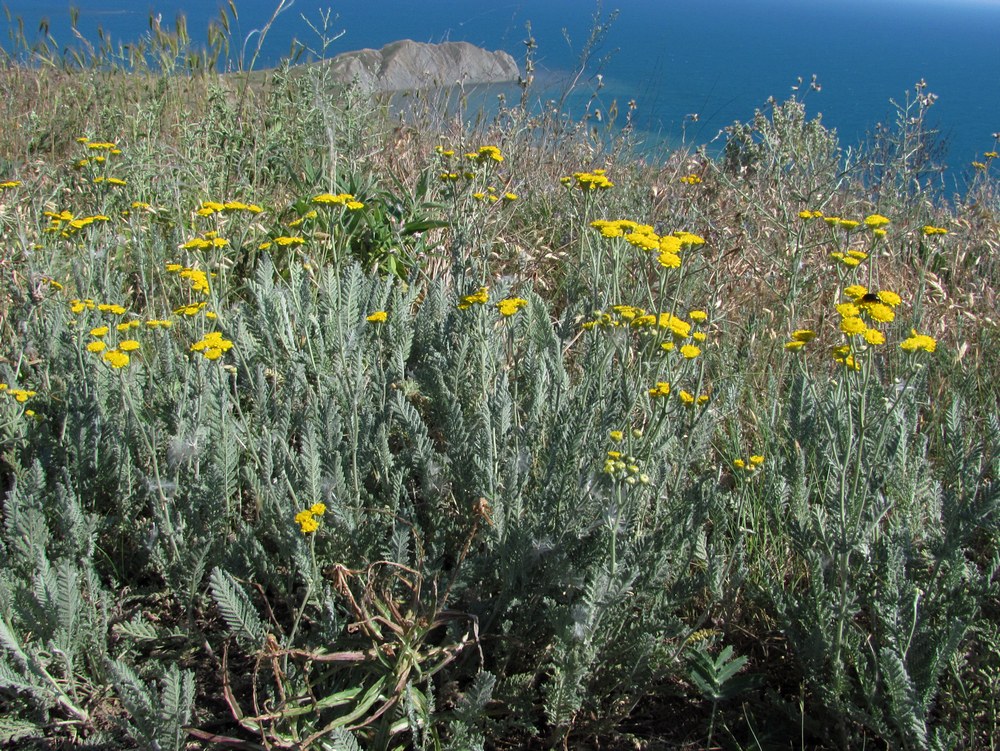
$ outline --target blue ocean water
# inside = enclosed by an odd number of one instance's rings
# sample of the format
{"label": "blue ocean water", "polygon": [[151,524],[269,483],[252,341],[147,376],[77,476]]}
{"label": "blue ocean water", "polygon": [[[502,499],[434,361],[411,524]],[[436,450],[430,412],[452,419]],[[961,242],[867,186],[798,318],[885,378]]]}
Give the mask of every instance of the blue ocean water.
{"label": "blue ocean water", "polygon": [[[811,116],[822,112],[824,124],[837,129],[843,146],[858,145],[878,122],[892,122],[896,115],[889,99],[902,103],[920,79],[939,97],[930,115],[948,144],[948,161],[956,175],[969,169],[969,163],[998,146],[993,134],[1000,131],[1000,0],[617,0],[600,4],[579,0],[499,1],[487,4],[456,0],[366,0],[333,5],[327,36],[344,33],[328,47],[329,54],[366,47],[378,47],[402,37],[431,42],[459,40],[509,52],[523,64],[527,23],[537,44],[536,55],[540,79],[573,72],[596,19],[603,24],[618,10],[568,106],[580,112],[602,74],[599,104],[606,113],[614,101],[621,114],[635,101],[635,126],[651,141],[707,143],[734,120],[746,120],[771,97],[786,100],[800,77],[806,82],[799,89]],[[78,0],[81,31],[94,39],[98,24],[116,40],[134,40],[148,32],[150,15],[160,14],[165,25],[184,12],[193,38],[200,38],[221,7],[202,0],[159,0],[147,4],[130,0]],[[321,27],[325,8],[312,0],[296,0],[275,21],[262,45],[257,65],[272,65],[288,52],[294,38],[316,51],[322,42],[312,27]],[[46,18],[57,41],[70,45],[68,0],[7,0],[10,15],[23,18],[30,33]],[[249,38],[248,59],[259,37],[251,32],[263,27],[278,6],[278,0],[238,0],[234,39]],[[813,74],[822,90],[808,90]]]}

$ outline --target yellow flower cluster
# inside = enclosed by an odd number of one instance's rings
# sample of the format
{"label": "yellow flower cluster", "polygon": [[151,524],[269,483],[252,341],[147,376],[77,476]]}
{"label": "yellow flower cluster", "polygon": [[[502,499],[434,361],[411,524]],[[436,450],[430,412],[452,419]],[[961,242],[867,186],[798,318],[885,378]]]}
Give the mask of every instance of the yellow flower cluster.
{"label": "yellow flower cluster", "polygon": [[262,242],[258,247],[262,250],[269,249],[275,245],[286,248],[289,247],[297,247],[305,244],[305,239],[300,236],[279,236],[270,241]]}
{"label": "yellow flower cluster", "polygon": [[512,317],[529,304],[526,299],[519,298],[505,298],[497,303],[496,306],[503,317]]}
{"label": "yellow flower cluster", "polygon": [[357,200],[353,194],[347,193],[336,194],[325,193],[312,197],[312,203],[322,205],[340,205],[350,210],[358,210],[364,207],[364,203]]}
{"label": "yellow flower cluster", "polygon": [[605,170],[601,169],[596,169],[590,172],[576,172],[570,177],[565,177],[561,179],[562,184],[569,186],[572,185],[583,191],[606,190],[614,187],[614,183],[606,176]]}
{"label": "yellow flower cluster", "polygon": [[[681,390],[677,395],[679,400],[684,406],[703,405],[709,401],[709,394],[702,394],[696,397],[686,390]],[[665,400],[671,395],[672,391],[671,384],[665,381],[658,381],[653,388],[648,389],[649,396],[654,400]]]}
{"label": "yellow flower cluster", "polygon": [[671,390],[671,386],[670,382],[660,381],[655,384],[654,388],[649,388],[648,392],[649,396],[654,399],[664,399],[670,396]]}
{"label": "yellow flower cluster", "polygon": [[73,169],[77,170],[81,170],[91,164],[101,164],[106,162],[106,157],[101,155],[80,159],[73,163]]}
{"label": "yellow flower cluster", "polygon": [[765,456],[758,454],[749,456],[746,460],[738,458],[733,461],[733,466],[734,468],[748,472],[752,472],[759,468],[765,461]]}
{"label": "yellow flower cluster", "polygon": [[[86,346],[87,351],[94,354],[101,354],[102,360],[115,369],[122,369],[130,364],[130,353],[140,349],[140,342],[134,339],[123,339],[118,342],[117,347],[109,349],[104,339],[110,332],[110,326],[102,325],[90,329],[89,334],[93,339]],[[135,328],[139,328],[142,324],[139,320],[132,320],[117,324],[115,328],[118,334],[123,334]],[[147,322],[147,326],[154,327],[166,324],[170,325],[169,321],[157,321]]]}
{"label": "yellow flower cluster", "polygon": [[386,311],[379,310],[372,313],[366,317],[366,321],[374,323],[383,323],[387,321],[388,316]]}
{"label": "yellow flower cluster", "polygon": [[692,185],[700,184],[702,180],[698,175],[694,173],[683,176],[679,179],[681,183]]}
{"label": "yellow flower cluster", "polygon": [[42,215],[50,219],[49,225],[43,230],[47,233],[58,233],[62,237],[67,238],[75,234],[84,228],[96,222],[106,222],[110,220],[108,216],[100,214],[81,217],[75,217],[68,209],[59,212],[45,211]]}
{"label": "yellow flower cluster", "polygon": [[288,227],[294,229],[300,227],[307,221],[316,219],[318,215],[317,211],[314,209],[307,212],[298,218],[288,223]]}
{"label": "yellow flower cluster", "polygon": [[633,457],[616,450],[609,450],[604,461],[601,472],[616,480],[621,480],[630,485],[642,484],[647,486],[651,481],[649,475],[642,472],[637,460]]}
{"label": "yellow flower cluster", "polygon": [[93,184],[108,184],[116,186],[127,186],[127,181],[119,178],[99,176],[93,179]]}
{"label": "yellow flower cluster", "polygon": [[918,334],[915,329],[911,329],[911,336],[901,342],[900,346],[904,351],[911,352],[925,351],[932,354],[936,348],[936,340],[932,337],[928,335]]}
{"label": "yellow flower cluster", "polygon": [[600,232],[601,236],[608,239],[623,238],[632,246],[648,252],[659,252],[658,261],[664,268],[678,268],[681,263],[680,254],[683,250],[705,244],[704,238],[685,231],[659,236],[651,225],[638,223],[631,220],[607,220],[599,219],[591,222],[590,226]]}
{"label": "yellow flower cluster", "polygon": [[[834,215],[826,216],[822,211],[806,209],[798,212],[798,217],[805,221],[816,219],[822,219],[832,227],[837,227],[851,231],[861,226],[862,222],[857,220],[842,218]],[[864,218],[863,222],[864,226],[872,230],[875,235],[881,237],[885,235],[884,227],[891,222],[887,217],[877,214],[872,214]]]}
{"label": "yellow flower cluster", "polygon": [[596,311],[594,319],[582,323],[582,328],[589,331],[598,328],[612,328],[629,327],[637,329],[644,329],[656,328],[668,330],[676,337],[683,339],[690,337],[692,324],[678,316],[665,312],[657,314],[647,313],[644,309],[628,305],[615,305],[610,312]]}
{"label": "yellow flower cluster", "polygon": [[486,190],[486,192],[478,191],[471,194],[473,199],[482,202],[496,203],[502,199],[507,202],[515,201],[520,197],[512,192],[506,192],[501,196],[495,187],[489,186]]}
{"label": "yellow flower cluster", "polygon": [[22,184],[20,180],[9,180],[0,182],[0,190],[12,189],[21,185]]}
{"label": "yellow flower cluster", "polygon": [[831,252],[829,256],[836,261],[849,268],[857,267],[860,263],[868,258],[868,253],[855,249],[851,249],[845,253],[837,251]]}
{"label": "yellow flower cluster", "polygon": [[922,228],[922,232],[924,236],[944,235],[949,233],[946,228],[937,227],[930,225],[926,225]]}
{"label": "yellow flower cluster", "polygon": [[317,531],[319,527],[317,518],[325,515],[326,507],[324,503],[315,503],[310,508],[298,512],[293,519],[299,526],[302,534],[309,534]]}
{"label": "yellow flower cluster", "polygon": [[90,310],[97,310],[100,312],[109,313],[113,315],[122,315],[126,313],[127,309],[121,305],[104,303],[98,304],[92,299],[73,299],[69,300],[70,309],[75,315]]}
{"label": "yellow flower cluster", "polygon": [[216,331],[212,331],[205,334],[202,339],[191,345],[190,350],[201,353],[207,360],[215,360],[221,357],[223,353],[229,350],[233,347],[233,342],[224,338],[220,332]]}
{"label": "yellow flower cluster", "polygon": [[709,398],[708,394],[702,394],[696,397],[692,394],[685,390],[681,390],[678,395],[680,402],[685,406],[691,407],[696,404],[700,406],[708,402]]}
{"label": "yellow flower cluster", "polygon": [[485,304],[488,300],[488,288],[484,286],[478,289],[475,293],[461,297],[457,307],[460,310],[466,310],[477,304]]}
{"label": "yellow flower cluster", "polygon": [[193,238],[187,241],[180,246],[181,249],[190,250],[204,250],[212,248],[221,248],[226,247],[230,244],[229,240],[218,236],[217,232],[211,231],[205,233],[200,237]]}
{"label": "yellow flower cluster", "polygon": [[210,291],[209,282],[209,275],[200,269],[185,267],[180,264],[174,263],[166,264],[166,270],[170,273],[177,273],[180,278],[186,279],[190,282],[192,290],[199,293],[207,295]]}
{"label": "yellow flower cluster", "polygon": [[808,343],[812,341],[816,338],[816,332],[809,329],[798,329],[792,333],[789,341],[784,344],[786,350],[796,351],[802,349]]}
{"label": "yellow flower cluster", "polygon": [[491,145],[483,145],[476,152],[465,154],[467,158],[473,159],[481,163],[489,161],[500,163],[504,162],[504,157],[498,147]]}
{"label": "yellow flower cluster", "polygon": [[243,201],[232,201],[221,202],[213,201],[203,201],[195,212],[198,216],[210,216],[220,213],[227,213],[243,212],[256,215],[263,212],[263,208],[255,204],[248,204]]}
{"label": "yellow flower cluster", "polygon": [[11,388],[5,383],[0,383],[0,393],[15,400],[20,403],[25,403],[28,399],[37,395],[37,391],[17,388]]}
{"label": "yellow flower cluster", "polygon": [[[172,311],[176,315],[182,315],[190,317],[195,315],[205,309],[207,305],[207,303],[203,301],[202,302],[192,303],[180,306]],[[206,317],[215,319],[216,315],[209,311],[205,312]]]}

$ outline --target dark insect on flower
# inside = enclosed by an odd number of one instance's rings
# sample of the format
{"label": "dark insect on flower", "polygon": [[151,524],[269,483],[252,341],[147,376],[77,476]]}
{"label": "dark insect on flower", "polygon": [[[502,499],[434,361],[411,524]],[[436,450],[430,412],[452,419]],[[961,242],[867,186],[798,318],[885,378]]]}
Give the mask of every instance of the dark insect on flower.
{"label": "dark insect on flower", "polygon": [[867,292],[858,302],[861,304],[866,304],[877,303],[881,302],[881,301],[877,293]]}

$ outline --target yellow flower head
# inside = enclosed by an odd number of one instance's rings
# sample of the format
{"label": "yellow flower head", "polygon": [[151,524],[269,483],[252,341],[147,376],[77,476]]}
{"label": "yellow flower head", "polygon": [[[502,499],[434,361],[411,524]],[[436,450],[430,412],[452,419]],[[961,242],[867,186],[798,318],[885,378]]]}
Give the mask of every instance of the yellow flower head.
{"label": "yellow flower head", "polygon": [[509,317],[514,315],[528,305],[527,300],[520,298],[507,298],[497,303],[497,307],[501,315],[505,317]]}
{"label": "yellow flower head", "polygon": [[936,348],[936,339],[927,335],[919,334],[913,329],[910,337],[901,342],[900,347],[905,351],[910,352],[925,351],[932,354]]}
{"label": "yellow flower head", "polygon": [[374,323],[382,323],[387,321],[387,311],[376,311],[366,317],[366,321]]}
{"label": "yellow flower head", "polygon": [[664,398],[670,395],[671,387],[669,382],[657,382],[655,386],[647,391],[651,398]]}
{"label": "yellow flower head", "polygon": [[103,358],[110,366],[116,369],[120,369],[125,367],[130,363],[130,358],[128,354],[118,349],[114,349],[104,353]]}
{"label": "yellow flower head", "polygon": [[871,214],[864,219],[864,223],[868,228],[875,229],[882,228],[890,223],[890,219],[880,214]]}
{"label": "yellow flower head", "polygon": [[468,310],[472,305],[481,304],[485,304],[488,300],[488,288],[484,286],[478,289],[475,293],[469,295],[463,296],[457,306],[459,310]]}
{"label": "yellow flower head", "polygon": [[846,317],[841,321],[840,328],[843,333],[849,336],[856,336],[864,333],[866,329],[866,325],[860,317],[852,316],[850,317]]}

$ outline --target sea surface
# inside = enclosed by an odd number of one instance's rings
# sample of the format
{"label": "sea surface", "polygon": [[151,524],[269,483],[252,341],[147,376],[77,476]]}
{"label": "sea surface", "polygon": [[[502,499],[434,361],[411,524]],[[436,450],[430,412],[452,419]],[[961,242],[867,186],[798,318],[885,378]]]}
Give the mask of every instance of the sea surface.
{"label": "sea surface", "polygon": [[[721,144],[720,130],[737,120],[747,120],[772,97],[781,102],[793,95],[804,97],[809,117],[821,114],[824,125],[836,129],[843,147],[857,147],[878,124],[895,122],[894,101],[902,106],[922,79],[938,98],[929,119],[946,141],[950,180],[959,189],[971,173],[970,163],[998,146],[994,134],[1000,131],[1000,0],[622,0],[599,3],[582,0],[552,0],[473,2],[466,0],[355,0],[324,5],[322,0],[293,0],[262,36],[279,0],[236,0],[238,18],[233,24],[233,66],[241,53],[245,66],[260,46],[256,67],[274,66],[291,48],[295,38],[309,50],[306,57],[380,46],[403,37],[427,42],[462,41],[510,52],[523,67],[529,23],[538,76],[548,94],[576,74],[593,28],[604,27],[566,107],[570,116],[581,116],[588,105],[604,117],[617,106],[620,121],[633,101],[635,127],[649,144]],[[226,4],[197,0],[78,0],[79,29],[94,40],[99,26],[117,41],[128,42],[149,33],[150,19],[158,16],[167,27],[183,12],[192,38],[199,40]],[[68,0],[8,0],[6,7],[32,38],[44,18],[57,42],[73,45]],[[0,45],[10,45],[0,27]],[[815,75],[819,89],[809,86]]]}

